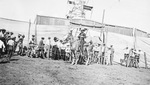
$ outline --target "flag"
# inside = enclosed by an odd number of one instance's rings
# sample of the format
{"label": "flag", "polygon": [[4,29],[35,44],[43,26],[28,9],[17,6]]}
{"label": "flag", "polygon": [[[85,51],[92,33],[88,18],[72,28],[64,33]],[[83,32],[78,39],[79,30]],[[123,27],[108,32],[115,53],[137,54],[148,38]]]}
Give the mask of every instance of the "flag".
{"label": "flag", "polygon": [[71,4],[75,4],[75,2],[74,1],[70,1],[68,0],[68,3]]}
{"label": "flag", "polygon": [[83,9],[91,11],[93,8],[92,6],[83,5]]}

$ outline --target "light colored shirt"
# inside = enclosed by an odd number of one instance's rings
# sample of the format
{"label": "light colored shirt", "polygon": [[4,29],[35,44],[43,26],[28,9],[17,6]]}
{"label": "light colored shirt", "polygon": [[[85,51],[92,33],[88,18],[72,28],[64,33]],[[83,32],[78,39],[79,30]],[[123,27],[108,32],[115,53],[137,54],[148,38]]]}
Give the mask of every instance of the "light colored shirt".
{"label": "light colored shirt", "polygon": [[115,50],[114,49],[114,48],[109,49],[111,50],[111,54],[113,54]]}
{"label": "light colored shirt", "polygon": [[106,53],[107,53],[107,57],[110,57],[111,51],[109,48]]}
{"label": "light colored shirt", "polygon": [[129,54],[129,49],[124,49],[124,53],[127,54]]}
{"label": "light colored shirt", "polygon": [[51,44],[52,46],[57,45],[55,41],[52,41]]}
{"label": "light colored shirt", "polygon": [[102,46],[102,50],[100,51],[105,52],[105,46]]}
{"label": "light colored shirt", "polygon": [[61,50],[62,48],[63,50],[67,47],[63,44],[61,44],[60,48],[61,46]]}
{"label": "light colored shirt", "polygon": [[94,46],[93,50],[95,51],[99,51],[99,47],[98,46]]}
{"label": "light colored shirt", "polygon": [[65,50],[65,52],[69,53],[70,52],[71,52],[70,46],[67,46]]}
{"label": "light colored shirt", "polygon": [[0,35],[0,37],[4,37],[4,35],[1,30]]}
{"label": "light colored shirt", "polygon": [[45,44],[46,45],[51,45],[51,40],[48,39]]}
{"label": "light colored shirt", "polygon": [[5,47],[4,43],[0,40],[0,48],[3,48],[1,47],[5,48]]}
{"label": "light colored shirt", "polygon": [[9,40],[7,44],[13,46],[14,45],[14,41],[13,40]]}
{"label": "light colored shirt", "polygon": [[57,40],[56,44],[59,49],[61,47],[61,43],[58,41]]}

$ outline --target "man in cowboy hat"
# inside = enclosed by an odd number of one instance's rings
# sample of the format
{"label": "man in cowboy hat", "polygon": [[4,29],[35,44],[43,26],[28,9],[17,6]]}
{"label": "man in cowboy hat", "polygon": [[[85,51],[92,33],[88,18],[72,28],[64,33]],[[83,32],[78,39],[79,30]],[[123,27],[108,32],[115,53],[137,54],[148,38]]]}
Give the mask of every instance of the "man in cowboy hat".
{"label": "man in cowboy hat", "polygon": [[29,43],[31,45],[35,45],[35,35],[32,35],[32,37]]}
{"label": "man in cowboy hat", "polygon": [[0,37],[4,37],[4,33],[7,31],[4,29],[0,29]]}
{"label": "man in cowboy hat", "polygon": [[46,48],[46,49],[47,56],[45,56],[49,59],[50,58],[50,54],[51,42],[51,37],[48,37],[48,38],[45,44]]}
{"label": "man in cowboy hat", "polygon": [[54,40],[52,50],[52,59],[57,60],[58,60],[59,56],[58,52],[59,54],[58,42],[58,38],[56,37],[54,37]]}
{"label": "man in cowboy hat", "polygon": [[41,37],[41,39],[38,46],[39,50],[40,53],[41,51],[42,58],[45,58],[44,51],[44,45],[43,40],[44,42],[44,37]]}
{"label": "man in cowboy hat", "polygon": [[84,39],[86,38],[86,34],[84,32],[88,29],[84,28],[85,29],[81,30],[81,32],[78,37],[80,41],[80,44],[81,52],[83,55],[83,48],[85,41]]}
{"label": "man in cowboy hat", "polygon": [[113,65],[114,55],[115,50],[114,49],[112,44],[110,47],[111,52],[110,57],[110,64]]}
{"label": "man in cowboy hat", "polygon": [[67,37],[66,40],[69,41],[70,45],[72,46],[73,37],[72,32],[72,30],[69,31],[71,32],[69,32]]}
{"label": "man in cowboy hat", "polygon": [[7,43],[8,47],[7,51],[8,49],[8,54],[9,60],[9,62],[13,54],[14,46],[14,38],[11,38],[10,36],[8,37],[9,39]]}

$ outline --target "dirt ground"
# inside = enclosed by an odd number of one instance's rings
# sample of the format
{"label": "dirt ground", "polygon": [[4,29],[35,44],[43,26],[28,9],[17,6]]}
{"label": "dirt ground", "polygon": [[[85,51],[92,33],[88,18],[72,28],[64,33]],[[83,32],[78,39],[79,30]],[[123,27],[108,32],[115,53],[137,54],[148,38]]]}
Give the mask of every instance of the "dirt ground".
{"label": "dirt ground", "polygon": [[88,65],[90,66],[80,65],[70,65],[70,63],[59,60],[60,61],[38,59],[19,56],[14,56],[16,57],[13,57],[10,63],[1,63],[0,66],[0,85],[150,85],[150,69],[138,68],[139,69],[133,68],[127,68],[123,66],[118,65],[108,66],[98,64]]}

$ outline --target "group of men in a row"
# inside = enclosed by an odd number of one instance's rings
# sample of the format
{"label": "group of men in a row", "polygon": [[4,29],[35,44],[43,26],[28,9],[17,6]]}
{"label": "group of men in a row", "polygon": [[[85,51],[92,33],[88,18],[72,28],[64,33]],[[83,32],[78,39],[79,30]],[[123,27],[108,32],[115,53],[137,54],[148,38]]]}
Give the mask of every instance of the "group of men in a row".
{"label": "group of men in a row", "polygon": [[94,44],[93,45],[92,40],[87,47],[87,51],[88,55],[87,54],[88,58],[88,61],[87,59],[86,65],[88,65],[93,62],[95,63],[107,65],[113,65],[114,51],[113,45],[109,46],[111,47],[106,47],[105,44]]}
{"label": "group of men in a row", "polygon": [[[143,54],[144,53],[140,50],[138,50],[131,48],[130,50],[127,46],[124,50],[124,59],[122,60],[126,61],[126,66],[129,67],[129,66],[131,67],[135,66],[133,67],[139,67],[140,58]],[[123,63],[123,61],[120,62]]]}
{"label": "group of men in a row", "polygon": [[[29,46],[33,49],[32,50],[36,49],[36,57],[46,58],[51,59],[55,59],[56,60],[61,59],[66,60],[67,58],[65,56],[69,55],[66,53],[71,51],[67,49],[69,46],[70,45],[64,45],[64,43],[61,39],[60,41],[57,37],[54,37],[52,40],[51,37],[48,37],[45,43],[44,42],[45,38],[43,37],[41,37],[41,39],[37,45],[35,43],[35,35],[32,35],[32,39],[29,44],[31,45]],[[34,47],[37,46],[37,48]]]}

